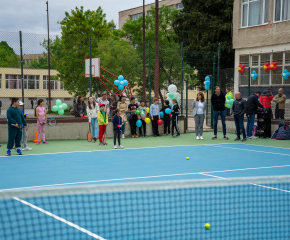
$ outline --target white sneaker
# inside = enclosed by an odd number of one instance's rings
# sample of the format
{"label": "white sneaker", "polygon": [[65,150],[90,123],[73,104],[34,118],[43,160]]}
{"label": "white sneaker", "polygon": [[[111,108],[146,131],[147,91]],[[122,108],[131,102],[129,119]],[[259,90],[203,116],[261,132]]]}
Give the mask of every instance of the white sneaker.
{"label": "white sneaker", "polygon": [[125,139],[125,137],[123,133],[122,135],[122,139]]}
{"label": "white sneaker", "polygon": [[196,139],[199,140],[200,139],[199,136],[196,136]]}
{"label": "white sneaker", "polygon": [[257,139],[257,137],[255,136],[252,136],[247,138],[251,139]]}
{"label": "white sneaker", "polygon": [[117,149],[117,147],[118,146],[114,145],[114,149]]}
{"label": "white sneaker", "polygon": [[27,146],[23,148],[22,151],[29,150],[29,151],[33,149],[31,148],[30,148]]}
{"label": "white sneaker", "polygon": [[117,146],[121,149],[125,148],[121,145]]}
{"label": "white sneaker", "polygon": [[200,140],[204,140],[205,139],[201,136],[200,135]]}

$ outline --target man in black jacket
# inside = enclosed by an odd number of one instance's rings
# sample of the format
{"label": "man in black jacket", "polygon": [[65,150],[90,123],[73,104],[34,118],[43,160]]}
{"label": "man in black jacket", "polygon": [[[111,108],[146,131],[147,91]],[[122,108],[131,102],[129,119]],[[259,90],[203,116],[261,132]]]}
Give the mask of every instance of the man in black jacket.
{"label": "man in black jacket", "polygon": [[261,95],[261,93],[262,92],[258,91],[256,92],[250,96],[248,98],[246,106],[247,125],[247,135],[249,139],[255,139],[256,137],[252,135],[255,119],[255,114],[257,113],[257,109],[259,108],[262,109],[263,107],[264,106],[260,104],[258,100]]}
{"label": "man in black jacket", "polygon": [[214,111],[214,137],[213,135],[212,139],[217,139],[217,129],[218,117],[220,114],[222,122],[224,139],[228,140],[229,139],[226,134],[225,112],[225,96],[221,91],[219,86],[216,86],[215,89],[215,93],[212,95],[211,100],[211,104],[213,105]]}
{"label": "man in black jacket", "polygon": [[235,100],[232,107],[232,114],[234,117],[236,129],[237,138],[234,140],[236,141],[240,140],[240,131],[242,130],[243,137],[242,141],[246,141],[247,140],[244,125],[244,115],[246,111],[246,100],[242,99],[241,94],[242,93],[239,92],[235,93]]}

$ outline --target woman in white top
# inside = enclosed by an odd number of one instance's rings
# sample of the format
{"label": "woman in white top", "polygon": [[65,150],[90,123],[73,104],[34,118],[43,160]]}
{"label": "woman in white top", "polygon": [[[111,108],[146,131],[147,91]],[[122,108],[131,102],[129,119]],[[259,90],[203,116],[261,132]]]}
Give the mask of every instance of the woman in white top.
{"label": "woman in white top", "polygon": [[[193,114],[195,121],[195,125],[196,139],[199,140],[199,139],[203,140],[202,133],[203,135],[203,125],[206,114],[206,102],[204,96],[205,95],[201,92],[200,91],[197,95],[196,101],[195,99],[192,104],[193,110]],[[200,137],[198,136],[200,133]]]}
{"label": "woman in white top", "polygon": [[98,134],[98,124],[97,113],[99,112],[99,108],[98,104],[94,101],[92,97],[89,97],[88,102],[87,109],[86,109],[88,117],[89,123],[90,124],[91,124],[92,129],[92,133],[94,142],[96,142]]}

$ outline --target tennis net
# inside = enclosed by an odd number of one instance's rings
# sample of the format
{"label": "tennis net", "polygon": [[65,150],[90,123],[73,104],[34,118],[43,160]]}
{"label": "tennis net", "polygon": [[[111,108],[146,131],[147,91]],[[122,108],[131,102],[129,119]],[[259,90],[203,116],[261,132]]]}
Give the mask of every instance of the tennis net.
{"label": "tennis net", "polygon": [[[0,191],[0,239],[47,239],[72,240],[76,239],[141,240],[175,239],[180,240],[206,239],[213,240],[273,239],[290,239],[290,176],[272,176],[267,177],[197,180],[162,182],[150,182],[138,183],[93,185],[50,188],[38,188]],[[204,224],[210,223],[210,229],[206,231]]]}

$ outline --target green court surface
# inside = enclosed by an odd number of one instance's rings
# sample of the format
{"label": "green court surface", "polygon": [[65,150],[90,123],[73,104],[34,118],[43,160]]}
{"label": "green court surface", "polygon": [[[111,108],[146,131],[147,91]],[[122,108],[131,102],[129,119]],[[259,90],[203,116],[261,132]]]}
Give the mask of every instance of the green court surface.
{"label": "green court surface", "polygon": [[[205,140],[195,140],[195,133],[180,134],[182,135],[178,138],[173,138],[170,136],[153,137],[141,138],[135,139],[137,138],[126,137],[125,139],[121,139],[121,144],[126,148],[137,148],[156,147],[165,146],[196,145],[211,144],[234,143],[239,143],[255,145],[288,148],[290,148],[289,141],[266,139],[261,138],[253,139],[249,139],[245,142],[238,141],[234,141],[237,135],[233,134],[228,134],[229,140],[223,140],[222,133],[219,131],[217,140],[212,140],[213,132],[204,132],[203,136]],[[28,147],[33,148],[32,151],[23,151],[23,155],[30,154],[54,153],[65,152],[93,151],[104,150],[109,150],[113,149],[113,139],[109,138],[107,140],[108,146],[100,146],[97,141],[96,143],[85,140],[57,140],[47,141],[50,143],[47,145],[42,144],[38,145],[32,142],[28,142]],[[6,155],[6,143],[1,143],[2,147],[0,149],[0,156]],[[17,154],[13,150],[12,155]]]}

